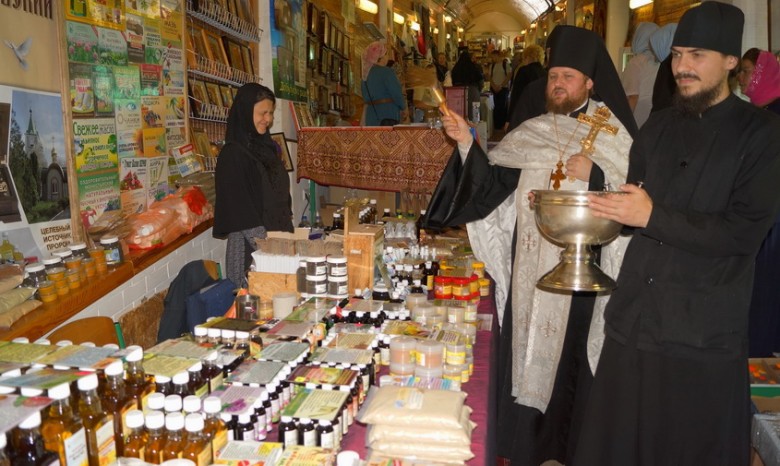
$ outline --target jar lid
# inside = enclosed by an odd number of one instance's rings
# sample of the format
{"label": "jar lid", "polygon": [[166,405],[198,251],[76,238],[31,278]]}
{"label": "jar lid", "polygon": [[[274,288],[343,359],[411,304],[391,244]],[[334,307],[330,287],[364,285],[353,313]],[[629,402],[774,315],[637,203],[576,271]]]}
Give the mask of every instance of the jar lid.
{"label": "jar lid", "polygon": [[118,242],[119,240],[117,236],[105,236],[100,239],[100,243],[103,244],[112,244]]}
{"label": "jar lid", "polygon": [[314,257],[309,257],[305,260],[309,263],[318,263],[327,261],[325,256],[316,256]]}
{"label": "jar lid", "polygon": [[307,263],[307,261],[305,260],[299,260],[299,267],[305,267]]}
{"label": "jar lid", "polygon": [[72,251],[68,249],[61,249],[52,252],[52,255],[58,257],[62,259],[72,256]]}
{"label": "jar lid", "polygon": [[329,282],[338,282],[340,283],[347,282],[348,277],[346,276],[329,276],[328,279]]}
{"label": "jar lid", "polygon": [[482,262],[476,261],[472,263],[472,268],[475,269],[483,269],[485,266],[486,265]]}
{"label": "jar lid", "polygon": [[86,243],[76,243],[68,246],[68,248],[72,251],[77,251],[81,250],[86,249]]}
{"label": "jar lid", "polygon": [[49,265],[58,264],[62,262],[62,259],[59,257],[50,257],[42,259],[42,263],[45,265]]}
{"label": "jar lid", "polygon": [[38,272],[44,270],[45,268],[44,264],[38,263],[31,263],[25,267],[25,272],[32,273]]}
{"label": "jar lid", "polygon": [[325,275],[307,275],[306,278],[307,281],[316,281],[314,282],[323,281],[327,280]]}
{"label": "jar lid", "polygon": [[480,278],[479,280],[480,286],[489,286],[490,284],[490,279],[486,278]]}
{"label": "jar lid", "polygon": [[343,256],[328,256],[327,261],[328,263],[335,264],[346,264],[347,262],[347,258]]}

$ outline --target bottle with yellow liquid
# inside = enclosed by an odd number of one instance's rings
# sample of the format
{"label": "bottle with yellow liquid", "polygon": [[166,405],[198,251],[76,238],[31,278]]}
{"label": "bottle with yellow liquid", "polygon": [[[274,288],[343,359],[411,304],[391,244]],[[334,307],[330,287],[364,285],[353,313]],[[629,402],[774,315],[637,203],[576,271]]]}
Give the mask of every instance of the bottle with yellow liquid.
{"label": "bottle with yellow liquid", "polygon": [[126,457],[144,459],[144,452],[148,438],[147,434],[144,430],[144,416],[142,411],[138,410],[132,410],[125,416],[125,428],[129,431],[128,435],[124,438],[123,447],[123,456]]}
{"label": "bottle with yellow liquid", "polygon": [[180,412],[173,412],[166,415],[165,420],[166,439],[162,451],[162,461],[164,461],[181,458],[182,453],[185,446],[184,421],[184,415]]}
{"label": "bottle with yellow liquid", "polygon": [[126,347],[130,351],[126,357],[125,378],[126,385],[130,394],[136,402],[139,410],[143,410],[146,408],[145,401],[150,394],[154,392],[154,385],[146,375],[143,365],[143,359],[144,355],[142,347],[134,345]]}
{"label": "bottle with yellow liquid", "polygon": [[89,466],[107,466],[116,460],[117,456],[114,434],[114,423],[113,416],[105,412],[100,399],[97,394],[98,379],[95,373],[78,379],[78,386],[80,393],[79,406],[78,410],[83,422],[86,432],[89,462]]}
{"label": "bottle with yellow liquid", "polygon": [[203,409],[205,413],[204,426],[204,431],[212,447],[214,457],[219,450],[227,444],[228,438],[228,430],[226,425],[220,416],[222,408],[221,401],[218,397],[207,397],[203,403]]}
{"label": "bottle with yellow liquid", "polygon": [[3,232],[2,235],[2,243],[0,243],[0,256],[4,261],[8,262],[14,260],[14,253],[15,247],[10,241],[7,233]]}
{"label": "bottle with yellow liquid", "polygon": [[137,407],[136,401],[131,396],[126,388],[123,376],[124,374],[124,367],[122,361],[117,360],[108,365],[105,369],[105,373],[106,381],[104,387],[102,401],[104,409],[113,416],[114,422],[114,436],[116,440],[116,444],[117,456],[123,456],[123,439],[129,435],[129,429],[124,427],[126,414]]}
{"label": "bottle with yellow liquid", "polygon": [[46,450],[44,444],[40,431],[41,420],[41,416],[40,412],[36,412],[20,423],[18,427],[12,431],[11,444],[13,452],[11,463],[15,466],[51,466],[59,464],[59,458],[56,453]]}
{"label": "bottle with yellow liquid", "polygon": [[187,433],[186,444],[182,453],[182,458],[191,460],[198,466],[209,466],[212,462],[212,449],[209,441],[203,431],[204,427],[204,420],[201,414],[196,413],[186,415],[185,422],[185,429]]}
{"label": "bottle with yellow liquid", "polygon": [[88,462],[86,432],[81,420],[73,411],[70,404],[70,387],[67,382],[49,389],[48,396],[54,400],[47,410],[47,415],[41,426],[41,432],[46,450],[57,452],[61,466],[87,466]]}
{"label": "bottle with yellow liquid", "polygon": [[161,464],[162,453],[165,443],[165,414],[161,411],[153,411],[146,414],[145,419],[146,432],[148,437],[144,451],[144,460],[149,463],[156,464]]}

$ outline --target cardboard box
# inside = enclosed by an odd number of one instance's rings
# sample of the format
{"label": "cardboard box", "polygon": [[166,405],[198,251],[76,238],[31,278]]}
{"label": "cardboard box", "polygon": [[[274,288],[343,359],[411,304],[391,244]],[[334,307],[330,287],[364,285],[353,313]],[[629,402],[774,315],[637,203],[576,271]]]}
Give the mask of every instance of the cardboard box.
{"label": "cardboard box", "polygon": [[215,454],[214,464],[237,466],[266,466],[275,465],[278,461],[282,454],[282,444],[273,442],[236,441],[229,441],[226,445]]}

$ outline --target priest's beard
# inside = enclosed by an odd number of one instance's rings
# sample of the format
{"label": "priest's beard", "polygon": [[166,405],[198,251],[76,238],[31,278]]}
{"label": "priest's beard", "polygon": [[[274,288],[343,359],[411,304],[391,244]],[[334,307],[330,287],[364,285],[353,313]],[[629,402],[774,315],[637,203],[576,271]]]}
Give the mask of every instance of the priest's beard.
{"label": "priest's beard", "polygon": [[713,105],[720,93],[722,84],[720,82],[711,87],[703,89],[694,94],[687,96],[681,95],[679,88],[676,88],[673,97],[673,106],[684,115],[697,117]]}
{"label": "priest's beard", "polygon": [[[546,108],[547,112],[559,114],[569,114],[581,107],[585,102],[589,95],[589,90],[583,86],[580,92],[566,96],[561,102],[554,102],[549,91],[546,96]],[[553,89],[553,93],[558,89]]]}

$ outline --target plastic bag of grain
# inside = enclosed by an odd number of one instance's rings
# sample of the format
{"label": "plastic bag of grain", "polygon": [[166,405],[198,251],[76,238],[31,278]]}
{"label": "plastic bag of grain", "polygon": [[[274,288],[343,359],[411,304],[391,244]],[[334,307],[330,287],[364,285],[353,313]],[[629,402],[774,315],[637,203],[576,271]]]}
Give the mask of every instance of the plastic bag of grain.
{"label": "plastic bag of grain", "polygon": [[386,386],[380,388],[372,387],[368,397],[358,416],[359,421],[368,424],[378,424],[404,427],[425,425],[432,429],[441,429],[445,428],[456,429],[461,428],[461,415],[466,394],[462,392],[435,390],[407,387]]}

